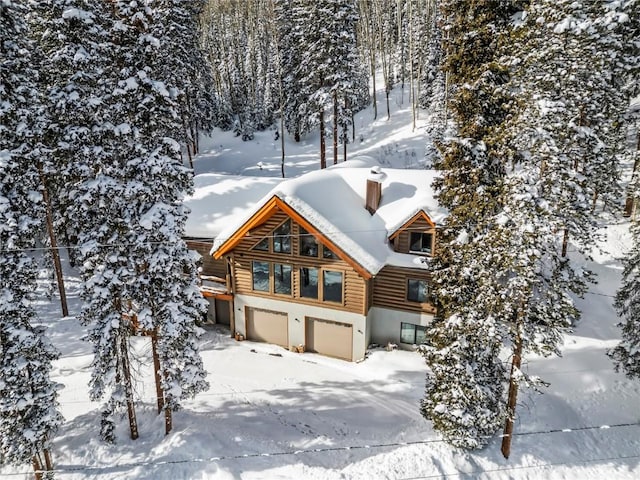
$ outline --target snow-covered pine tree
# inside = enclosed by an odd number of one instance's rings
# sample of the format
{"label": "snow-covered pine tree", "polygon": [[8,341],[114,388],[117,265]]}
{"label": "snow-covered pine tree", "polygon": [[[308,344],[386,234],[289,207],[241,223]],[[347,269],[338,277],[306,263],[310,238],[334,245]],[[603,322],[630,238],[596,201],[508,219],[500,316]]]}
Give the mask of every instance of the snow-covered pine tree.
{"label": "snow-covered pine tree", "polygon": [[[346,130],[351,123],[353,114],[363,107],[360,92],[364,91],[368,92],[368,78],[364,74],[365,70],[360,60],[356,42],[356,27],[358,16],[355,0],[326,0],[326,11],[331,13],[326,19],[325,41],[331,53],[328,61],[331,65],[326,80],[329,87],[333,112],[333,163],[337,164],[338,154],[338,126],[342,131],[342,141],[347,142]],[[346,143],[342,144],[346,156]]]}
{"label": "snow-covered pine tree", "polygon": [[297,67],[302,61],[304,45],[304,31],[302,27],[306,13],[302,0],[274,0],[274,10],[278,36],[277,40],[281,63],[280,70],[282,77],[284,99],[284,125],[288,132],[293,135],[296,142],[314,126],[307,123],[308,118],[302,113],[306,110],[305,103],[308,90],[304,88],[300,72]]}
{"label": "snow-covered pine tree", "polygon": [[193,168],[193,156],[197,151],[198,133],[201,126],[211,129],[212,121],[207,112],[213,112],[215,99],[211,95],[207,95],[207,89],[213,86],[211,67],[199,44],[200,32],[198,19],[203,9],[206,0],[158,0],[152,3],[156,13],[155,29],[153,33],[163,45],[162,50],[168,61],[163,64],[162,76],[179,89],[178,95],[179,114],[183,124],[182,134],[173,136],[186,148],[191,168]]}
{"label": "snow-covered pine tree", "polygon": [[427,168],[438,168],[442,158],[437,147],[442,141],[447,127],[446,92],[446,76],[441,67],[443,34],[442,29],[442,20],[439,0],[434,0],[430,8],[429,17],[431,26],[425,63],[422,76],[419,103],[421,108],[427,109],[428,121],[426,129],[426,139],[425,159]]}
{"label": "snow-covered pine tree", "polygon": [[622,330],[622,339],[618,345],[606,353],[613,359],[616,371],[621,371],[630,378],[640,378],[640,223],[633,223],[631,227],[632,239],[632,248],[626,255],[624,259],[623,282],[616,294],[614,306],[623,320],[619,325]]}
{"label": "snow-covered pine tree", "polygon": [[[39,175],[34,158],[34,138],[39,135],[37,121],[40,98],[36,82],[38,73],[35,43],[31,41],[25,19],[32,4],[4,0],[0,1],[0,48],[2,52],[0,67],[0,248],[0,378],[0,464],[17,464],[32,463],[35,471],[49,470],[53,467],[49,451],[51,439],[62,422],[57,403],[57,386],[50,380],[51,363],[58,354],[46,337],[43,327],[35,326],[36,314],[31,303],[36,288],[37,264],[24,250],[33,247],[35,233],[41,226],[42,213]],[[42,478],[42,473],[36,473],[36,478]]]}
{"label": "snow-covered pine tree", "polygon": [[503,208],[496,219],[496,227],[488,234],[506,246],[496,263],[495,277],[501,287],[499,309],[508,328],[512,359],[506,421],[502,449],[505,458],[509,456],[518,390],[521,385],[542,383],[537,379],[532,380],[521,369],[521,360],[527,353],[558,355],[564,331],[580,317],[570,295],[583,295],[591,273],[571,264],[566,255],[569,231],[575,248],[587,256],[595,242],[597,227],[593,211],[598,196],[606,203],[615,200],[623,102],[615,84],[621,73],[618,59],[622,57],[622,43],[605,1],[583,4],[568,2],[546,2],[542,0],[532,4],[513,33],[507,47],[516,60],[511,63],[512,89],[518,92],[520,110],[495,133],[519,153],[510,156],[511,166],[503,192]]}
{"label": "snow-covered pine tree", "polygon": [[[613,360],[616,371],[621,371],[630,378],[640,379],[640,224],[636,222],[631,224],[632,245],[630,251],[626,253],[623,259],[623,271],[622,284],[616,293],[614,305],[623,322],[617,324],[622,330],[622,338],[619,344],[607,352],[608,356]],[[630,20],[625,24],[624,36],[626,48],[624,57],[627,68],[626,81],[627,79],[626,91],[629,96],[635,99],[640,93],[640,1],[633,0],[625,4],[624,12]],[[634,153],[634,174],[628,192],[630,199],[637,201],[640,197],[640,182],[637,172],[640,161],[640,135],[636,128],[636,139],[638,146]]]}
{"label": "snow-covered pine tree", "polygon": [[[504,87],[509,79],[507,68],[497,61],[499,42],[508,31],[511,17],[517,9],[513,3],[504,1],[476,2],[444,0],[440,3],[442,24],[447,34],[443,67],[454,87],[450,105],[459,136],[440,145],[442,177],[435,185],[440,203],[449,210],[436,253],[433,278],[442,317],[434,323],[425,346],[421,349],[433,374],[428,377],[422,412],[449,441],[468,448],[477,448],[486,444],[504,417],[505,409],[502,403],[504,368],[497,354],[502,345],[503,325],[496,309],[496,259],[502,252],[496,239],[489,245],[488,234],[494,226],[496,215],[501,211],[505,174],[503,158],[504,144],[492,133],[505,121],[509,96]],[[460,391],[469,393],[468,401],[461,402]],[[459,373],[475,371],[482,372],[478,375]],[[460,345],[458,338],[463,338],[464,349]],[[455,335],[450,334],[455,325]]]}
{"label": "snow-covered pine tree", "polygon": [[89,336],[95,345],[94,369],[91,381],[93,399],[108,397],[103,417],[103,437],[113,441],[114,412],[126,403],[129,411],[133,437],[137,435],[128,362],[128,336],[141,331],[155,336],[168,434],[172,411],[179,408],[183,400],[207,388],[205,374],[196,344],[196,320],[202,316],[205,305],[197,287],[194,260],[181,238],[187,213],[181,201],[193,188],[191,171],[181,165],[179,143],[171,136],[182,127],[178,103],[179,90],[163,77],[163,63],[171,60],[163,57],[163,45],[160,39],[168,36],[159,24],[160,12],[143,2],[116,1],[113,5],[111,32],[112,40],[110,61],[113,67],[106,72],[102,118],[109,121],[100,131],[100,153],[95,160],[93,176],[87,177],[79,187],[78,198],[84,214],[84,229],[80,236],[86,304],[81,315],[83,323],[91,326]]}

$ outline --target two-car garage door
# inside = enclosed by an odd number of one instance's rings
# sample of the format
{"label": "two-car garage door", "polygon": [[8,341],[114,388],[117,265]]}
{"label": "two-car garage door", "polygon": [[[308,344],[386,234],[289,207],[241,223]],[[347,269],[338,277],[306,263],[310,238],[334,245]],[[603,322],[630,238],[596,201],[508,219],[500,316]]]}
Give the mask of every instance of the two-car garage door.
{"label": "two-car garage door", "polygon": [[306,318],[306,349],[315,352],[328,356],[352,361],[352,346],[353,340],[352,325],[338,322],[314,318]]}
{"label": "two-car garage door", "polygon": [[[352,325],[323,319],[307,317],[305,324],[305,348],[309,351],[336,358],[352,361],[353,329]],[[288,348],[289,343],[288,318],[287,313],[247,307],[246,316],[247,340],[270,343]]]}

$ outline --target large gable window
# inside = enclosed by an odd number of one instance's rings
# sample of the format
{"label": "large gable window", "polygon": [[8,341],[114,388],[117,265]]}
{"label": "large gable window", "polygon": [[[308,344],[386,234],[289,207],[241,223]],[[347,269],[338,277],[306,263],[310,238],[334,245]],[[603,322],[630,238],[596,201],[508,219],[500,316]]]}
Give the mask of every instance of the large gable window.
{"label": "large gable window", "polygon": [[318,268],[304,267],[300,269],[300,296],[303,298],[315,299],[316,301],[318,298]]}
{"label": "large gable window", "polygon": [[411,232],[410,237],[410,247],[409,249],[411,253],[418,253],[427,254],[431,255],[432,251],[433,243],[433,234],[424,232]]}
{"label": "large gable window", "polygon": [[271,234],[265,237],[252,247],[252,250],[266,252],[291,254],[291,221],[289,218],[272,231]]}
{"label": "large gable window", "polygon": [[323,301],[343,303],[343,272],[325,270],[323,273]]}
{"label": "large gable window", "polygon": [[300,227],[300,232],[299,253],[301,256],[314,257],[318,257],[318,252],[319,246],[313,235],[306,231],[304,228]]}
{"label": "large gable window", "polygon": [[274,253],[291,253],[291,221],[287,220],[274,230],[273,243],[273,249]]}
{"label": "large gable window", "polygon": [[292,265],[284,264],[274,263],[274,293],[279,294],[291,295],[292,289]]}
{"label": "large gable window", "polygon": [[269,274],[270,266],[269,262],[253,261],[252,264],[252,289],[258,291],[269,292]]}

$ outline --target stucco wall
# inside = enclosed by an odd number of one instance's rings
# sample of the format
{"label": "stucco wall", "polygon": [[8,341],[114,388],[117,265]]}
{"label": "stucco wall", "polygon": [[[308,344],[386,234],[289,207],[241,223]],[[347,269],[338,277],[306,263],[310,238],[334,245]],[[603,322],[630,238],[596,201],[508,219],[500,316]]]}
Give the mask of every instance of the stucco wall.
{"label": "stucco wall", "polygon": [[406,312],[378,307],[372,307],[369,312],[369,324],[371,331],[371,342],[376,343],[383,346],[390,342],[397,344],[399,348],[407,349],[411,349],[413,345],[400,343],[400,331],[402,322],[423,326],[429,326],[433,320],[433,315],[418,313]]}
{"label": "stucco wall", "polygon": [[275,299],[236,294],[234,298],[235,324],[236,331],[246,337],[245,306],[288,313],[288,327],[289,345],[305,345],[305,317],[311,317],[349,324],[353,326],[353,340],[352,349],[354,362],[364,358],[368,342],[366,336],[366,317],[360,314],[290,302]]}

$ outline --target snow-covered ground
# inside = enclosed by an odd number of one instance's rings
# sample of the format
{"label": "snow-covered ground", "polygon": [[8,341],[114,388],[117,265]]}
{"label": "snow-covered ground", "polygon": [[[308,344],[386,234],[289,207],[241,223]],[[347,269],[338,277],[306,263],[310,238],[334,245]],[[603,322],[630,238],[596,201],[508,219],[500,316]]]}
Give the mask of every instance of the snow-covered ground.
{"label": "snow-covered ground", "polygon": [[[448,447],[417,410],[424,388],[425,366],[421,357],[411,352],[374,349],[363,363],[354,364],[310,354],[296,354],[272,345],[233,341],[223,329],[208,327],[200,344],[211,388],[174,415],[174,432],[165,437],[163,418],[155,414],[149,339],[132,339],[137,364],[136,381],[140,438],[133,442],[128,436],[126,418],[121,419],[115,446],[99,441],[100,405],[89,401],[87,385],[90,376],[91,346],[82,340],[83,330],[73,317],[60,318],[58,303],[41,298],[38,305],[42,321],[62,355],[55,363],[54,379],[64,385],[59,397],[66,422],[54,441],[54,461],[59,479],[374,479],[487,478],[496,479],[640,479],[640,384],[615,373],[605,353],[620,337],[611,297],[619,285],[621,269],[618,259],[628,244],[627,224],[613,222],[606,230],[605,253],[597,253],[591,265],[600,280],[579,303],[585,317],[566,338],[562,358],[528,358],[527,369],[550,383],[543,396],[526,391],[520,395],[516,431],[510,460],[502,459],[497,436],[484,450],[470,453]],[[265,188],[259,177],[280,177],[280,149],[271,132],[257,133],[254,142],[243,142],[229,133],[219,132],[202,143],[202,153],[195,161],[196,181],[206,185],[205,175],[218,175],[233,196],[200,191],[195,196],[209,194],[218,211],[250,204],[252,185]],[[424,150],[421,129],[411,130],[409,108],[399,106],[400,93],[393,92],[391,121],[383,111],[372,125],[370,109],[358,116],[359,131],[349,156],[369,155],[386,166],[419,168]],[[318,167],[316,138],[309,138],[297,146],[287,139],[286,175],[291,177]],[[78,277],[67,267],[67,284],[72,312],[78,312]],[[29,467],[0,469],[1,479],[32,478]]]}

